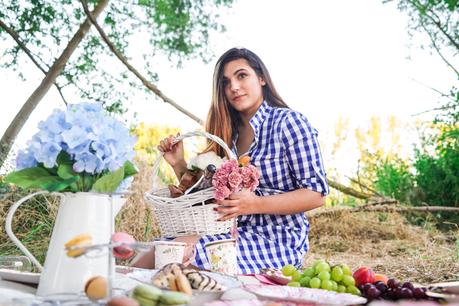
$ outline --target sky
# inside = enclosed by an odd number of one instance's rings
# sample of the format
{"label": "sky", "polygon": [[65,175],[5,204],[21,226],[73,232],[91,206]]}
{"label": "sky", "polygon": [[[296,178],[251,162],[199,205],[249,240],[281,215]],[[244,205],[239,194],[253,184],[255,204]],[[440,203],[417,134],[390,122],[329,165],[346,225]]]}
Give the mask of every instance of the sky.
{"label": "sky", "polygon": [[[292,109],[302,112],[318,131],[326,162],[350,172],[349,154],[344,153],[340,160],[329,155],[334,139],[334,129],[338,118],[348,118],[352,128],[368,126],[371,116],[387,117],[395,114],[402,122],[411,122],[417,119],[429,119],[429,115],[419,116],[412,115],[437,107],[438,95],[428,87],[446,91],[454,81],[454,75],[450,73],[438,57],[420,49],[416,46],[411,46],[407,31],[407,16],[397,10],[393,4],[382,4],[380,0],[331,0],[327,1],[273,0],[238,0],[232,9],[223,11],[221,22],[228,28],[225,33],[210,35],[210,46],[216,56],[208,65],[198,60],[185,62],[181,70],[164,61],[155,67],[160,77],[157,86],[168,96],[201,118],[205,119],[210,103],[212,75],[216,59],[232,46],[245,47],[257,53],[267,66],[278,92]],[[26,82],[19,81],[14,73],[2,71],[4,78],[0,84],[2,110],[0,114],[0,130],[2,134],[22,105],[41,81],[42,75],[31,64],[24,73],[29,77]],[[126,105],[130,107],[130,114],[137,113],[136,121],[148,124],[158,123],[181,127],[183,133],[199,128],[193,121],[170,106],[151,97],[148,101],[134,96]],[[16,142],[16,147],[21,148],[36,130],[38,121],[45,119],[55,107],[62,107],[57,91],[53,87],[31,116]],[[405,143],[413,142],[412,135],[406,135]]]}

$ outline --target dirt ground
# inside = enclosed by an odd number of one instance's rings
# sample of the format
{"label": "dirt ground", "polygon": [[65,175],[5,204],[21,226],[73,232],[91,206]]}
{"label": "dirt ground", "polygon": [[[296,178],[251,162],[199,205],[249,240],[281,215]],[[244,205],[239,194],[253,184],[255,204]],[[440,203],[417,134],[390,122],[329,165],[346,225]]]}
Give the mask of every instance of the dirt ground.
{"label": "dirt ground", "polygon": [[431,283],[444,281],[459,280],[459,230],[444,232],[440,232],[427,220],[423,226],[415,226],[409,223],[406,217],[397,213],[357,212],[359,213],[343,213],[325,217],[318,216],[310,219],[311,226],[310,239],[310,250],[305,259],[306,267],[314,258],[324,258],[333,263],[346,263],[354,270],[361,266],[370,267],[376,272],[405,281],[409,281],[426,285]]}

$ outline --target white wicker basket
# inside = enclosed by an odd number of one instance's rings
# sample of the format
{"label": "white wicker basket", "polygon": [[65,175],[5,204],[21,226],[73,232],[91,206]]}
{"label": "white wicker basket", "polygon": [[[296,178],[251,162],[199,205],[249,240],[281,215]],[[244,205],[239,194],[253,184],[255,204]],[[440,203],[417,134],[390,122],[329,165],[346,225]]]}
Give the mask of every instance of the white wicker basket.
{"label": "white wicker basket", "polygon": [[[223,221],[216,221],[220,216],[214,209],[218,204],[205,204],[206,201],[213,199],[214,195],[214,188],[212,187],[194,193],[190,193],[176,198],[171,198],[169,189],[165,188],[154,191],[150,193],[145,193],[145,199],[151,206],[157,219],[162,237],[172,237],[192,235],[212,235],[229,232],[234,223],[234,219]],[[218,137],[203,131],[196,131],[181,135],[175,138],[174,143],[178,142],[186,138],[196,136],[203,136],[217,143],[224,148],[230,158],[236,158],[223,140]],[[154,179],[156,179],[163,154],[161,152],[153,164],[153,173]]]}

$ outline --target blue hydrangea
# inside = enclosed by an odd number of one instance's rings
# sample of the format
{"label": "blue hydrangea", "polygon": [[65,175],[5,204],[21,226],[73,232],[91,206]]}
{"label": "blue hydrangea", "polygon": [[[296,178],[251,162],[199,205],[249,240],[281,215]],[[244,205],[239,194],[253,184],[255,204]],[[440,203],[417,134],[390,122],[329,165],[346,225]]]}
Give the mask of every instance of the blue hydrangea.
{"label": "blue hydrangea", "polygon": [[135,137],[131,136],[127,127],[120,121],[106,114],[101,105],[94,103],[69,104],[66,111],[56,109],[45,121],[41,121],[38,126],[39,130],[28,144],[28,149],[19,152],[17,159],[17,168],[21,169],[33,167],[41,162],[46,168],[51,168],[57,165],[57,156],[62,150],[68,153],[73,162],[73,170],[78,173],[85,172],[89,174],[99,174],[103,172],[114,171],[123,166],[126,161],[132,161],[135,154],[134,147],[136,141]]}
{"label": "blue hydrangea", "polygon": [[18,152],[16,159],[16,166],[17,170],[20,170],[28,168],[34,167],[37,165],[37,161],[34,156],[32,152],[29,150],[22,150]]}

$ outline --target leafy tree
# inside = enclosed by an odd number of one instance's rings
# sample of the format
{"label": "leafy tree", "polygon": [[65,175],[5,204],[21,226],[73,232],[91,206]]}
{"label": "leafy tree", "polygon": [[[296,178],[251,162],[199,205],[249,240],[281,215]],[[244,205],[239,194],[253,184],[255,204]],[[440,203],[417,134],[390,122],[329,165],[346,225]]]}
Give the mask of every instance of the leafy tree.
{"label": "leafy tree", "polygon": [[[459,81],[459,69],[457,59],[459,55],[459,0],[385,0],[382,2],[396,2],[400,10],[409,16],[409,34],[414,37],[420,34],[427,35],[429,43],[426,45],[421,45],[421,47],[430,50],[438,55],[450,69]],[[433,110],[437,113],[437,121],[449,122],[453,124],[459,122],[459,90],[458,85],[454,85],[449,92],[445,93],[436,90],[442,97],[441,106]]]}
{"label": "leafy tree", "polygon": [[430,135],[425,138],[421,147],[416,149],[416,154],[414,162],[416,173],[415,177],[416,185],[422,192],[419,199],[430,204],[445,206],[452,206],[459,207],[459,125],[454,126],[450,126],[443,124],[436,124],[437,134]]}
{"label": "leafy tree", "polygon": [[[30,1],[9,0],[0,2],[0,39],[5,46],[0,61],[0,67],[17,71],[19,76],[26,78],[22,71],[28,57],[45,75],[45,79],[28,100],[3,137],[1,143],[0,166],[20,129],[36,106],[52,84],[57,87],[65,103],[65,94],[76,90],[82,98],[99,101],[110,111],[121,113],[127,110],[123,104],[135,91],[144,88],[122,65],[118,65],[112,53],[104,44],[97,32],[88,32],[91,24],[84,11],[82,4],[77,1],[65,0]],[[166,56],[170,62],[180,66],[183,60],[198,58],[208,62],[212,55],[208,46],[209,32],[225,30],[218,22],[218,8],[229,7],[233,0],[207,0],[203,1],[181,0],[139,0],[135,2],[114,0],[91,0],[88,5],[92,7],[94,17],[101,16],[102,24],[107,35],[116,48],[128,58],[141,57],[143,65],[142,69],[151,81],[155,81],[159,78],[153,68],[159,54]],[[139,48],[139,41],[148,43],[151,48]]]}

